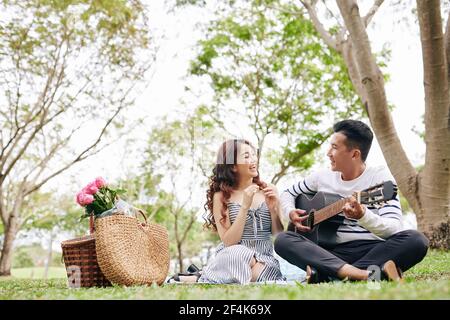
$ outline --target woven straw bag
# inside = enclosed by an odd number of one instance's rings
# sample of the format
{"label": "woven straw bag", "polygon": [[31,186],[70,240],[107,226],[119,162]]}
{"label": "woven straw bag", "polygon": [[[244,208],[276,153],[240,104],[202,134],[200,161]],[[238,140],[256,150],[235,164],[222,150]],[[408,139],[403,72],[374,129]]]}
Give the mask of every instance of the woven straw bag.
{"label": "woven straw bag", "polygon": [[141,210],[138,211],[145,217],[145,223],[141,223],[137,218],[120,214],[116,214],[102,218],[98,218],[95,222],[96,238],[96,250],[98,263],[103,273],[109,281],[115,284],[130,286],[133,285],[148,285],[154,283],[161,285],[167,276],[170,262],[168,232],[164,227],[157,224],[148,223],[145,216]]}

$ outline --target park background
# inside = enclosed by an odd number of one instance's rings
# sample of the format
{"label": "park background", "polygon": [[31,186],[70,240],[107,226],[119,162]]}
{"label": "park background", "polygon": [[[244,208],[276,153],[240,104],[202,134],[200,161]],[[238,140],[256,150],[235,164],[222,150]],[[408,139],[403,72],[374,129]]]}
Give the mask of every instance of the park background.
{"label": "park background", "polygon": [[[2,1],[2,52],[4,57],[9,51],[11,60],[2,59],[3,85],[1,94],[2,128],[2,148],[14,132],[14,114],[25,121],[33,105],[43,101],[50,114],[61,111],[61,115],[37,132],[2,185],[4,208],[13,208],[20,198],[20,229],[15,236],[11,252],[11,275],[17,278],[36,279],[65,278],[65,270],[61,261],[61,241],[88,233],[88,220],[79,220],[84,210],[75,203],[76,192],[100,175],[114,187],[126,189],[125,200],[146,211],[149,219],[166,226],[170,234],[171,273],[185,269],[191,263],[204,266],[219,241],[217,235],[202,229],[206,188],[218,147],[225,138],[245,137],[260,149],[260,171],[264,180],[274,182],[280,191],[317,168],[328,166],[325,155],[330,126],[342,118],[355,118],[371,124],[348,75],[343,59],[326,45],[317,33],[301,1],[105,1]],[[425,101],[423,81],[423,61],[416,5],[414,1],[359,1],[361,14],[377,9],[367,28],[372,50],[383,73],[388,106],[400,141],[413,167],[419,170],[425,165]],[[318,1],[317,11],[328,30],[336,30],[344,24],[334,1]],[[439,290],[434,297],[448,297],[448,271],[439,269],[448,262],[447,248],[430,255],[438,267],[434,278],[444,275],[444,283],[436,286]],[[368,165],[388,165],[376,138],[367,161]],[[69,166],[24,197],[20,189],[25,178],[36,185],[65,165]],[[417,219],[406,198],[402,197],[405,223],[417,229]],[[49,68],[61,73],[62,81],[46,81]],[[444,2],[441,6],[444,29],[450,6]],[[33,17],[39,17],[36,29],[24,36],[22,32],[32,25]],[[80,32],[64,44],[69,26]],[[433,266],[431,262],[412,275],[430,272]],[[5,243],[4,220],[0,226],[0,245]],[[4,31],[9,22],[18,27],[9,33]],[[60,18],[68,24],[63,29],[56,22]],[[43,41],[26,43],[26,36]],[[49,92],[43,92],[46,83],[50,83]],[[17,143],[18,149],[25,144],[23,140]],[[13,40],[24,42],[14,47]],[[24,171],[36,167],[29,175]],[[52,91],[57,94],[46,100]]]}

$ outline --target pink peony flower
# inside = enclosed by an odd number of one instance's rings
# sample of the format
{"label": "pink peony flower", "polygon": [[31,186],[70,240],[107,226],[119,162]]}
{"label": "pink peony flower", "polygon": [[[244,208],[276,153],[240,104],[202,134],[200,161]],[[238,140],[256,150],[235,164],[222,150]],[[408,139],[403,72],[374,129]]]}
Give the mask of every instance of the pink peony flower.
{"label": "pink peony flower", "polygon": [[106,186],[107,183],[106,182],[102,177],[97,177],[95,180],[95,184],[97,188],[101,188],[105,186]]}
{"label": "pink peony flower", "polygon": [[81,192],[77,193],[76,198],[76,202],[81,206],[83,206],[84,195],[85,195],[83,191],[79,191]]}
{"label": "pink peony flower", "polygon": [[94,200],[94,199],[93,195],[87,194],[86,194],[84,198],[84,204],[87,205],[91,204]]}
{"label": "pink peony flower", "polygon": [[81,206],[84,206],[89,204],[93,202],[94,200],[94,199],[93,195],[87,194],[82,191],[77,194],[76,199],[77,203]]}
{"label": "pink peony flower", "polygon": [[116,193],[122,193],[123,191],[119,189],[117,190],[111,189],[103,177],[97,177],[76,194],[76,202],[85,209],[85,212],[82,216],[82,218],[88,217],[93,215],[97,217],[97,216],[106,211],[114,208],[116,200]]}
{"label": "pink peony flower", "polygon": [[84,188],[83,187],[83,191],[85,194],[92,195],[98,192],[98,188],[95,181],[94,181],[90,183]]}

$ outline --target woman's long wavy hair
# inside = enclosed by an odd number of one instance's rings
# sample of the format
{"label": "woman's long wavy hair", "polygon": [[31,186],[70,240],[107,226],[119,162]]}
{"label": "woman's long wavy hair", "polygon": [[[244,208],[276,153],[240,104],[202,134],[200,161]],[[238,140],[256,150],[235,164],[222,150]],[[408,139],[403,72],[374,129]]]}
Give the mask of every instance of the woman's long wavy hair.
{"label": "woman's long wavy hair", "polygon": [[[204,206],[205,210],[204,221],[205,219],[204,227],[212,230],[217,231],[216,223],[213,212],[213,197],[216,192],[222,192],[221,203],[222,201],[221,216],[220,223],[224,223],[226,219],[227,204],[234,188],[237,187],[237,177],[236,173],[232,171],[233,167],[237,164],[238,152],[241,145],[246,144],[255,149],[253,145],[249,141],[242,139],[233,139],[223,142],[218,152],[216,164],[209,182],[209,188],[207,191],[207,200]],[[259,174],[253,178],[253,182],[263,189],[266,185],[264,182],[260,180]]]}

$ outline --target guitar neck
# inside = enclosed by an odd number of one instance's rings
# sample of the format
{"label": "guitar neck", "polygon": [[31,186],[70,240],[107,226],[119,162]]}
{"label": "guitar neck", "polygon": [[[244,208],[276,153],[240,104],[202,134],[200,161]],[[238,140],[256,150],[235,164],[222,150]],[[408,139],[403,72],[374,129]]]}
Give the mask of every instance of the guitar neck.
{"label": "guitar neck", "polygon": [[336,202],[321,209],[314,212],[314,222],[313,224],[315,225],[325,220],[334,216],[342,211],[342,207],[345,205],[347,198],[342,198],[344,199],[339,200]]}

